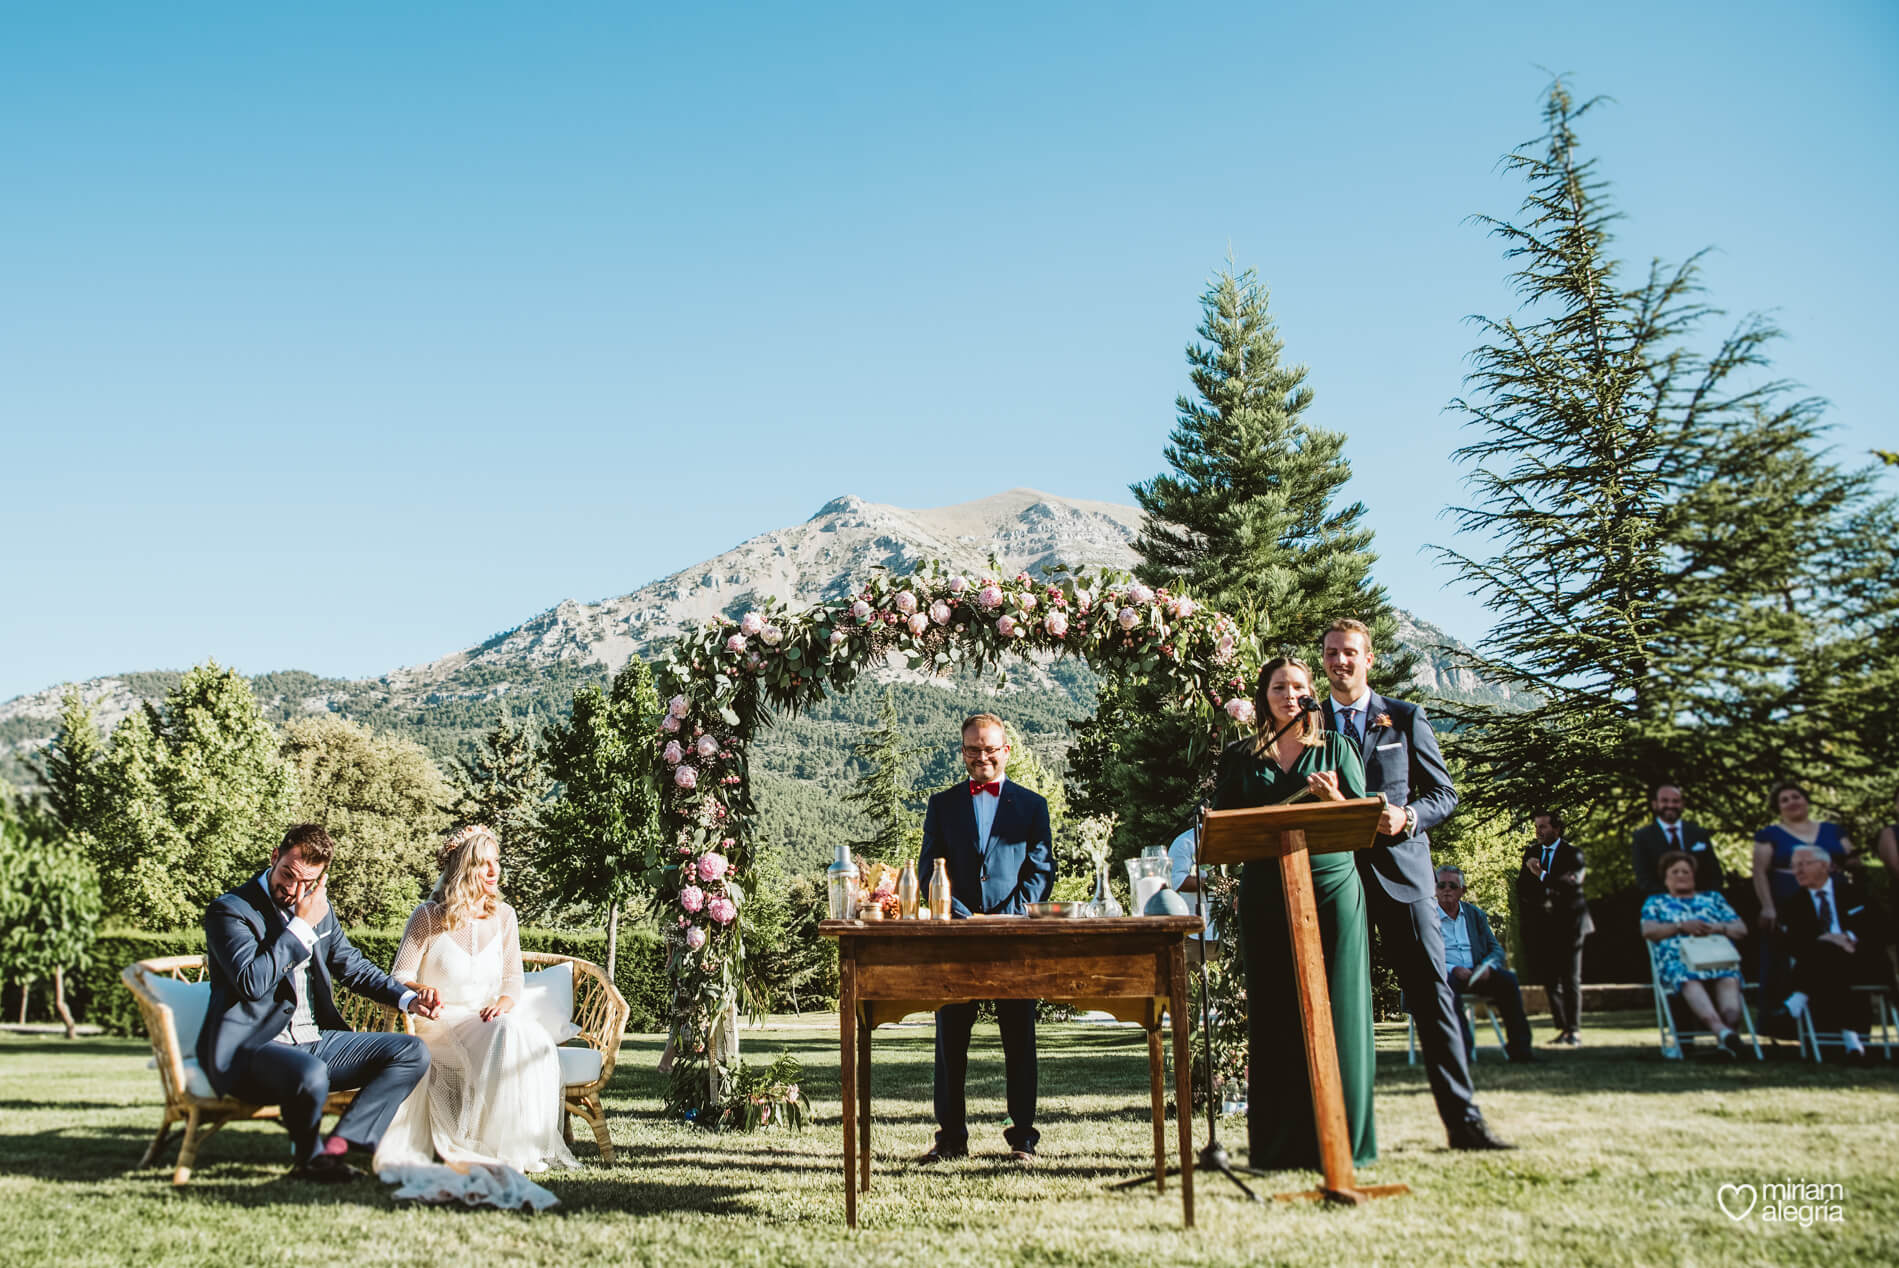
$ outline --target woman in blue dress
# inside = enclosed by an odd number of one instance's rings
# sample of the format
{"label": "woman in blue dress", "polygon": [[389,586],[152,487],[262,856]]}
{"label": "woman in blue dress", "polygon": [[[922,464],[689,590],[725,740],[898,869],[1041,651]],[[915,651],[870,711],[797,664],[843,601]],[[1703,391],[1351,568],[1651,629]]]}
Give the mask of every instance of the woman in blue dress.
{"label": "woman in blue dress", "polygon": [[1761,932],[1760,973],[1764,999],[1778,1002],[1789,992],[1787,957],[1775,938],[1780,905],[1800,889],[1792,869],[1793,851],[1803,845],[1817,846],[1831,857],[1836,871],[1852,855],[1853,845],[1836,823],[1812,820],[1809,794],[1799,784],[1784,782],[1775,785],[1770,795],[1770,805],[1779,818],[1754,835],[1753,884],[1760,908],[1757,926]]}
{"label": "woman in blue dress", "polygon": [[1718,934],[1732,941],[1745,935],[1746,926],[1720,892],[1696,892],[1694,859],[1685,851],[1669,851],[1657,862],[1665,890],[1646,899],[1641,914],[1643,936],[1654,944],[1658,975],[1665,992],[1678,995],[1708,1030],[1715,1033],[1722,1052],[1730,1058],[1740,1056],[1740,1040],[1736,1029],[1742,1017],[1742,987],[1738,953],[1733,967],[1694,970],[1685,963],[1680,947],[1681,938]]}

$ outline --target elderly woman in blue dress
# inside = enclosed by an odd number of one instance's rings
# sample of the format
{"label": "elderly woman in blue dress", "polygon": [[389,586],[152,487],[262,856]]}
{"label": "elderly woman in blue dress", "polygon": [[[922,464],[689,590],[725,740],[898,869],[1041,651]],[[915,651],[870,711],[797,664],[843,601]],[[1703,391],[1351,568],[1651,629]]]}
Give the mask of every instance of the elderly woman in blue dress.
{"label": "elderly woman in blue dress", "polygon": [[1740,1056],[1741,1042],[1736,1029],[1742,1017],[1742,982],[1738,964],[1718,969],[1690,969],[1680,950],[1681,938],[1720,934],[1731,940],[1745,936],[1746,926],[1720,892],[1696,892],[1694,859],[1685,851],[1669,851],[1657,862],[1665,892],[1648,897],[1641,912],[1643,935],[1654,944],[1658,971],[1664,990],[1680,997],[1708,1031],[1716,1032],[1721,1050],[1730,1058]]}

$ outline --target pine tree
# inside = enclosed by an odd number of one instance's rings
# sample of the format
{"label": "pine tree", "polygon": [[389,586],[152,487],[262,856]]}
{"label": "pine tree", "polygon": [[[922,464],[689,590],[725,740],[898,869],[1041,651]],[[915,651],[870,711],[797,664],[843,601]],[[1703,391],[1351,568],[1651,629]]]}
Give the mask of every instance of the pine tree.
{"label": "pine tree", "polygon": [[[1304,417],[1313,399],[1306,367],[1282,362],[1283,343],[1269,312],[1267,289],[1250,270],[1236,273],[1229,264],[1203,294],[1200,339],[1186,350],[1194,393],[1176,399],[1177,420],[1165,455],[1171,469],[1131,488],[1146,517],[1135,545],[1143,560],[1137,572],[1148,584],[1183,587],[1198,600],[1233,615],[1257,632],[1264,653],[1296,655],[1317,669],[1323,630],[1333,619],[1350,616],[1368,623],[1380,655],[1376,685],[1388,691],[1409,678],[1415,658],[1397,647],[1395,613],[1372,575],[1372,537],[1359,502],[1336,505],[1350,476],[1343,434],[1319,428]],[[1210,779],[1215,755],[1196,733],[1205,723],[1170,706],[1156,687],[1136,679],[1104,683],[1095,719],[1079,725],[1069,764],[1077,814],[1118,816],[1117,853],[1168,841],[1183,828]]]}
{"label": "pine tree", "polygon": [[1734,831],[1761,818],[1767,778],[1791,765],[1818,782],[1865,751],[1850,709],[1881,676],[1881,640],[1892,638],[1896,566],[1892,503],[1873,497],[1869,474],[1840,471],[1819,452],[1821,403],[1763,374],[1776,329],[1750,316],[1703,354],[1692,341],[1715,311],[1702,300],[1697,257],[1672,267],[1654,263],[1639,284],[1623,287],[1609,249],[1614,213],[1593,159],[1584,158],[1575,126],[1595,103],[1576,104],[1560,80],[1550,88],[1542,135],[1505,159],[1530,187],[1517,222],[1483,218],[1517,266],[1510,278],[1523,304],[1519,317],[1480,322],[1490,340],[1475,352],[1470,395],[1456,402],[1479,437],[1459,451],[1474,500],[1453,512],[1460,529],[1495,547],[1489,556],[1440,551],[1497,619],[1469,666],[1482,677],[1541,697],[1527,714],[1472,706],[1452,711],[1467,725],[1455,743],[1475,776],[1460,790],[1469,809],[1522,816],[1547,805],[1598,818],[1600,831],[1625,831],[1641,816],[1645,787],[1663,779],[1693,783],[1697,817]]}
{"label": "pine tree", "polygon": [[504,867],[510,877],[510,892],[523,920],[531,923],[546,918],[556,904],[539,858],[541,809],[552,789],[532,722],[518,727],[505,708],[492,728],[483,734],[473,758],[457,758],[451,778],[456,794],[454,813],[459,823],[482,823],[494,828],[500,840]]}
{"label": "pine tree", "polygon": [[96,770],[104,749],[94,712],[76,686],[62,693],[59,724],[54,737],[31,767],[41,785],[45,816],[66,839],[80,842],[96,833],[98,807],[93,796],[96,785]]}
{"label": "pine tree", "polygon": [[610,964],[617,958],[617,922],[622,908],[647,899],[657,891],[664,869],[653,741],[662,712],[648,666],[634,656],[613,679],[606,693],[591,685],[576,691],[569,722],[548,726],[544,736],[545,766],[559,793],[541,809],[539,862],[557,900],[606,913]]}
{"label": "pine tree", "polygon": [[854,758],[866,767],[842,800],[859,809],[869,821],[870,836],[851,843],[853,853],[862,853],[880,861],[896,862],[917,857],[921,848],[921,819],[912,782],[915,760],[927,747],[906,741],[899,725],[893,693],[886,687],[879,706],[878,721],[851,750]]}
{"label": "pine tree", "polygon": [[109,914],[149,929],[196,927],[208,903],[262,869],[292,818],[296,792],[291,772],[279,753],[279,739],[261,715],[248,683],[234,672],[211,662],[190,670],[160,705],[147,704],[120,724],[87,778],[89,805],[97,808],[97,830],[86,843],[99,874]]}

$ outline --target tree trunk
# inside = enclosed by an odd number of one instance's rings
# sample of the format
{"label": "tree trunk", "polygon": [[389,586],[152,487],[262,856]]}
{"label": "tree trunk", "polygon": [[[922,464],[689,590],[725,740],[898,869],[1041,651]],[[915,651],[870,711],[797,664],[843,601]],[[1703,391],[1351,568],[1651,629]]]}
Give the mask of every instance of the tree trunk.
{"label": "tree trunk", "polygon": [[67,1004],[64,993],[64,975],[63,968],[55,968],[53,975],[55,1009],[59,1018],[65,1027],[66,1037],[70,1040],[76,1039],[77,1035],[75,1022]]}
{"label": "tree trunk", "polygon": [[608,979],[617,984],[617,934],[619,914],[619,908],[617,902],[609,905],[607,936],[607,952],[605,968]]}
{"label": "tree trunk", "polygon": [[18,1021],[20,1025],[26,1025],[28,1018],[28,1003],[30,995],[30,990],[33,980],[30,976],[21,980],[20,987],[20,999]]}

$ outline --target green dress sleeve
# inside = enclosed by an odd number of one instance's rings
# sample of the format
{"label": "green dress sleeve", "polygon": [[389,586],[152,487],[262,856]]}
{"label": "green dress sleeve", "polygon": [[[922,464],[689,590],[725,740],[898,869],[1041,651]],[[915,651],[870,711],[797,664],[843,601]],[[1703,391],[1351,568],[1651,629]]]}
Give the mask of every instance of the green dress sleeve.
{"label": "green dress sleeve", "polygon": [[1327,732],[1328,758],[1335,762],[1340,790],[1347,799],[1358,799],[1366,796],[1366,782],[1362,760],[1356,747],[1335,732]]}

